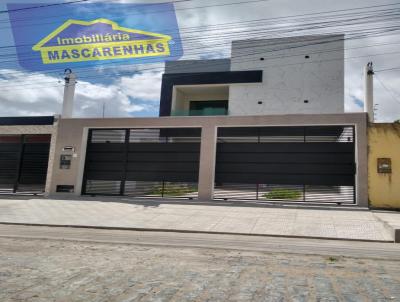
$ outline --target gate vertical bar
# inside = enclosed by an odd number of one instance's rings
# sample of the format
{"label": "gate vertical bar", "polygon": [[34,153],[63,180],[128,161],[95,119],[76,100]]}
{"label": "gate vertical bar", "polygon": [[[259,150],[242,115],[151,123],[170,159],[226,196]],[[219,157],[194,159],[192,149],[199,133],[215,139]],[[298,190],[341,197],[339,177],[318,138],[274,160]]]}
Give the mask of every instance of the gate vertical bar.
{"label": "gate vertical bar", "polygon": [[[166,130],[165,132],[166,134],[165,139],[165,143],[167,144],[171,141],[169,141],[170,139],[169,134],[170,136],[169,129],[165,129]],[[165,181],[164,176],[162,182],[162,188],[161,195],[162,199],[164,197],[165,185]]]}
{"label": "gate vertical bar", "polygon": [[353,124],[352,128],[352,132],[353,148],[353,154],[354,158],[353,161],[355,166],[354,177],[353,194],[353,204],[356,204],[356,192],[357,188],[356,184],[357,184],[356,180],[357,172],[357,164],[355,160],[356,148],[355,149],[356,139],[355,127]]}
{"label": "gate vertical bar", "polygon": [[256,200],[260,199],[259,198],[259,185],[257,182],[256,187]]}
{"label": "gate vertical bar", "polygon": [[[306,191],[305,184],[303,184],[303,202],[306,202]],[[303,127],[303,142],[306,143],[306,127]]]}
{"label": "gate vertical bar", "polygon": [[[257,129],[257,143],[260,144],[261,142],[260,133],[261,135],[261,129],[259,126]],[[257,181],[256,188],[256,200],[259,200],[259,184]]]}
{"label": "gate vertical bar", "polygon": [[[91,144],[92,140],[92,129],[89,129],[88,132],[88,136],[86,148],[85,160],[85,164],[86,166],[88,161],[89,155],[88,157],[89,151],[89,145]],[[87,170],[88,169],[84,168],[83,177],[82,183],[81,194],[86,194],[87,180]]]}
{"label": "gate vertical bar", "polygon": [[24,150],[24,145],[25,135],[21,135],[20,140],[20,147],[18,157],[18,163],[16,169],[16,176],[14,181],[13,192],[14,193],[16,193],[18,189],[22,167],[23,156]]}
{"label": "gate vertical bar", "polygon": [[124,152],[124,168],[121,181],[120,188],[120,194],[122,197],[125,193],[125,188],[127,171],[128,157],[129,147],[130,133],[130,129],[125,129]]}

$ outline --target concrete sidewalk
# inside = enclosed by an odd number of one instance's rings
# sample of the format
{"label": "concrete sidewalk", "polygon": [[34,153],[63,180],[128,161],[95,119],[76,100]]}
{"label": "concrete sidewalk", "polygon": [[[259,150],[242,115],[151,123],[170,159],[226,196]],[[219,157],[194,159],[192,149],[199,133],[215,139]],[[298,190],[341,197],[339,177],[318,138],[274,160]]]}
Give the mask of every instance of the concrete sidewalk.
{"label": "concrete sidewalk", "polygon": [[0,200],[0,223],[12,223],[69,226],[75,226],[117,228],[196,232],[224,233],[319,238],[382,241],[393,241],[393,234],[383,220],[390,216],[391,221],[400,221],[400,213],[386,213],[378,219],[374,212],[354,209],[326,208],[313,209],[309,208],[273,206],[246,206],[246,204],[227,202],[213,202],[205,203],[199,202],[164,200],[140,200],[129,198],[87,198],[68,200],[25,197],[11,197],[7,198],[3,196]]}

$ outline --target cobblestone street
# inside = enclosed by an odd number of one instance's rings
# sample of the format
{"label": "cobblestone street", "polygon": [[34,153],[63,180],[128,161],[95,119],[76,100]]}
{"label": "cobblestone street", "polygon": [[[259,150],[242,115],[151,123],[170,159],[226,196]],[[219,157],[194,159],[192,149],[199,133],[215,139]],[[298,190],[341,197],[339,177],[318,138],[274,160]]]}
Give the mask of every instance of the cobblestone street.
{"label": "cobblestone street", "polygon": [[79,242],[55,240],[0,238],[0,302],[11,301],[138,301],[400,301],[400,262],[384,260],[319,256],[238,251],[231,250],[141,246],[137,245]]}

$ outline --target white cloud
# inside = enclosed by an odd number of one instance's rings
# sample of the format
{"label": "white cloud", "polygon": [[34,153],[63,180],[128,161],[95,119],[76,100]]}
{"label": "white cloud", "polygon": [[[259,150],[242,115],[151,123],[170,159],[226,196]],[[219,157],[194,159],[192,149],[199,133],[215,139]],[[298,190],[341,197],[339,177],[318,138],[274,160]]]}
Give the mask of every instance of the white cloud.
{"label": "white cloud", "polygon": [[[155,102],[159,100],[160,80],[153,80],[157,76],[152,72],[136,74],[131,77],[124,77],[116,80],[114,84],[109,85],[95,84],[79,80],[76,86],[74,113],[75,116],[102,116],[103,104],[105,104],[106,112],[106,116],[131,116],[138,112],[145,110],[152,110],[154,106],[143,104],[132,99],[151,101]],[[32,74],[8,69],[0,70],[0,85],[1,89],[0,98],[0,111],[2,116],[35,115],[49,115],[60,113],[62,104],[63,94],[63,81],[55,77],[42,74]],[[146,91],[151,91],[147,95]]]}
{"label": "white cloud", "polygon": [[[62,97],[62,88],[57,79],[55,78],[40,74],[33,76],[26,73],[8,69],[0,70],[0,85],[1,89],[0,96],[0,111],[2,116],[25,115],[45,115],[54,114],[61,105]],[[40,86],[40,90],[36,88]]]}
{"label": "white cloud", "polygon": [[133,98],[148,101],[158,101],[160,97],[161,81],[162,72],[154,72],[150,71],[148,72],[144,72],[140,74],[136,74],[130,77],[122,77],[115,83],[123,89],[124,93]]}

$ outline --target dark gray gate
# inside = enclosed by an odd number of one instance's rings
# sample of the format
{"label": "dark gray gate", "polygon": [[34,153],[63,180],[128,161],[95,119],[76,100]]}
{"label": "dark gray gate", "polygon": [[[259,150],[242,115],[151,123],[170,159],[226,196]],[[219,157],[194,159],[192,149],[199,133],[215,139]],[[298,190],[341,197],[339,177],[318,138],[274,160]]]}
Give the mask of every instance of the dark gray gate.
{"label": "dark gray gate", "polygon": [[89,133],[85,169],[82,190],[82,194],[97,195],[122,195],[146,197],[172,197],[193,198],[197,197],[197,186],[199,166],[201,128],[164,128],[162,129],[90,129]]}
{"label": "dark gray gate", "polygon": [[48,163],[51,135],[0,135],[0,193],[31,193],[35,194],[44,192],[45,187]]}
{"label": "dark gray gate", "polygon": [[215,198],[230,199],[247,199],[329,203],[355,203],[355,177],[354,128],[350,126],[323,126],[309,127],[273,127],[219,128],[217,149]]}

